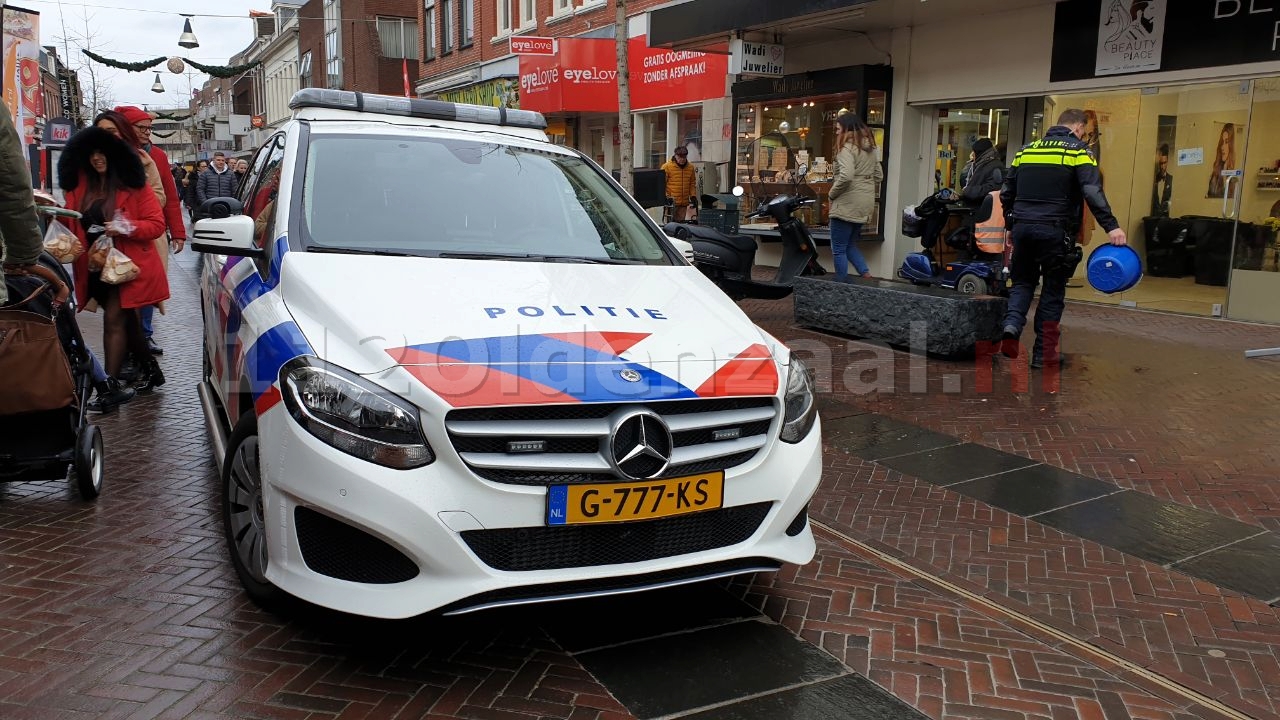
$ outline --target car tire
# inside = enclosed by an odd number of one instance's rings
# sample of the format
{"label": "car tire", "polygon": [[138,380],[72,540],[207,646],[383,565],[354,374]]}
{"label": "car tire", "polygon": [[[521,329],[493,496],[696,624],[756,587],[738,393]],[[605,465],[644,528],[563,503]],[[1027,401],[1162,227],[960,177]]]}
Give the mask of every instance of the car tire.
{"label": "car tire", "polygon": [[256,415],[247,412],[236,425],[229,440],[222,475],[222,509],[224,532],[233,566],[246,592],[253,601],[264,608],[271,608],[279,604],[285,594],[265,577],[268,558],[262,487],[258,448],[258,429]]}
{"label": "car tire", "polygon": [[98,497],[102,488],[104,473],[104,457],[102,436],[100,430],[96,425],[86,424],[77,435],[73,469],[75,483],[83,500],[92,501]]}
{"label": "car tire", "polygon": [[956,290],[962,294],[973,295],[984,295],[989,294],[988,289],[987,282],[982,278],[973,273],[964,273],[958,279],[956,283]]}

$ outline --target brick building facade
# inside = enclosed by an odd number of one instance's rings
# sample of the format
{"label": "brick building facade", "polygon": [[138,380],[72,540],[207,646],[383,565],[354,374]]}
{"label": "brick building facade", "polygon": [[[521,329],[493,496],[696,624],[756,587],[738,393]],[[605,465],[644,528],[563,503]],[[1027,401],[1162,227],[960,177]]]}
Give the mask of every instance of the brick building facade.
{"label": "brick building facade", "polygon": [[[337,57],[331,59],[326,51],[326,10],[327,0],[310,0],[299,10],[299,56],[301,60],[300,87],[332,87],[401,96],[404,92],[403,69],[407,59],[410,84],[419,74],[417,52],[406,58],[384,56],[384,41],[379,32],[380,19],[386,28],[390,21],[397,20],[413,23],[411,33],[417,37],[418,2],[414,0],[341,0],[336,3],[338,19]],[[330,70],[335,70],[336,82],[329,82]]]}

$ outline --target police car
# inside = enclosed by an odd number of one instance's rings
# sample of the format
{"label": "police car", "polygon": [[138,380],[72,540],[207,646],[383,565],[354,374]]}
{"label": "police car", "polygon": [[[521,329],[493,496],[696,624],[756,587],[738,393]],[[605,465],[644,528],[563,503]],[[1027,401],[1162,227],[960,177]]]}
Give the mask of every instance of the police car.
{"label": "police car", "polygon": [[548,142],[539,113],[307,88],[292,97],[293,117],[258,151],[238,197],[208,200],[191,244],[203,257],[204,375],[199,391],[221,476],[224,528],[234,568],[251,598],[268,605],[288,595],[343,612],[387,618],[640,590],[808,563],[816,549],[805,512],[821,473],[820,435],[810,372],[782,344],[762,331],[681,255],[659,228],[610,176],[580,153]]}

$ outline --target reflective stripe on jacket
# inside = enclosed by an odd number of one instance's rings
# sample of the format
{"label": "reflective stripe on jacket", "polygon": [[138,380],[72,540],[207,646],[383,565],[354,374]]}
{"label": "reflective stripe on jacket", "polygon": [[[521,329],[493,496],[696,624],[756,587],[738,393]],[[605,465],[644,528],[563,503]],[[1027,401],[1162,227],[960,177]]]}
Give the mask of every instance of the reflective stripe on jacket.
{"label": "reflective stripe on jacket", "polygon": [[1024,147],[1013,160],[1001,194],[1001,200],[1007,226],[1019,223],[1041,223],[1057,225],[1072,233],[1083,216],[1083,204],[1087,203],[1100,226],[1108,232],[1120,227],[1101,189],[1101,178],[1097,162],[1084,142],[1075,137],[1066,126],[1053,126],[1043,138]]}

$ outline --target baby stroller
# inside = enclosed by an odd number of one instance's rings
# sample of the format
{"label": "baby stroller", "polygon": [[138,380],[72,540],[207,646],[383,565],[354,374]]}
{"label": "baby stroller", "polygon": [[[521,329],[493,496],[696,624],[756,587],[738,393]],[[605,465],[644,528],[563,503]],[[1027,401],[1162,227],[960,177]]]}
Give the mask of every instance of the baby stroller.
{"label": "baby stroller", "polygon": [[[919,285],[929,285],[952,289],[965,294],[1007,294],[1008,281],[1008,250],[1006,242],[997,250],[976,238],[975,227],[987,221],[993,215],[992,198],[988,195],[977,208],[959,203],[959,196],[950,189],[944,188],[922,200],[918,205],[904,209],[902,229],[903,236],[921,238],[922,251],[908,254],[898,272],[898,276]],[[956,260],[940,263],[933,251],[939,241],[959,252]],[[948,219],[953,216],[961,216],[961,223],[942,238]]]}
{"label": "baby stroller", "polygon": [[87,422],[86,407],[92,392],[91,357],[77,323],[70,297],[70,282],[62,266],[46,252],[30,274],[4,274],[10,303],[0,308],[0,376],[6,379],[0,386],[0,482],[67,479],[69,472],[82,498],[90,501],[99,495],[104,477],[103,442],[99,428]]}

